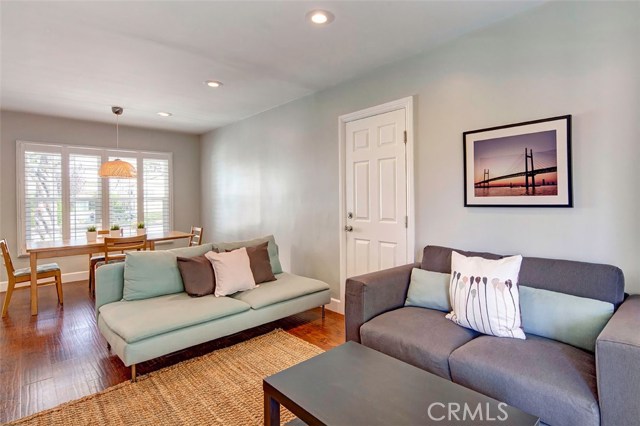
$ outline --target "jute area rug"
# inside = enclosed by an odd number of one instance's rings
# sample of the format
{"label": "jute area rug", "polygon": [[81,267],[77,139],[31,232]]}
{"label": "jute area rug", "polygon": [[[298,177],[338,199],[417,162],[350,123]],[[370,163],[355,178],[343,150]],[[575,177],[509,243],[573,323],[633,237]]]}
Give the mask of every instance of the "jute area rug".
{"label": "jute area rug", "polygon": [[[233,346],[215,351],[209,354],[174,365],[138,378],[137,383],[125,382],[100,392],[18,420],[9,424],[16,425],[44,425],[48,426],[67,425],[155,425],[263,425],[263,402],[262,379],[323,352],[320,348],[310,344],[282,330],[276,330],[267,334]],[[295,417],[283,408],[280,419],[285,423]]]}

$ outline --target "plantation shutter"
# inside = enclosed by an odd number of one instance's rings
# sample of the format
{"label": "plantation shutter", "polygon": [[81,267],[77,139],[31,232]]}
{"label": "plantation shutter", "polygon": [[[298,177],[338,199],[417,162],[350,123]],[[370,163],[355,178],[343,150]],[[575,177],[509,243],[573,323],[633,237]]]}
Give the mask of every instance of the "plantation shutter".
{"label": "plantation shutter", "polygon": [[24,218],[25,243],[44,241],[62,241],[62,153],[51,152],[47,150],[27,149],[24,153],[24,204],[23,208]]}
{"label": "plantation shutter", "polygon": [[[170,153],[134,151],[117,151],[99,148],[17,141],[16,146],[18,154],[17,168],[18,188],[16,193],[18,205],[18,245],[21,255],[27,254],[26,249],[40,242],[57,242],[68,239],[85,240],[87,228],[93,226],[99,229],[106,229],[115,224],[120,226],[124,236],[135,235],[138,222],[144,222],[148,231],[152,233],[164,233],[172,230],[172,195],[171,178],[172,158]],[[132,164],[138,172],[138,178],[133,179],[99,178],[99,169],[103,161],[112,160],[117,158]]]}
{"label": "plantation shutter", "polygon": [[[108,178],[109,192],[109,217],[110,225],[119,225],[125,235],[134,234],[138,219],[137,216],[137,179],[128,179]],[[108,161],[112,161],[117,158],[131,164],[137,168],[137,159],[133,158],[115,157],[111,156]]]}
{"label": "plantation shutter", "polygon": [[144,222],[148,232],[165,232],[170,231],[170,199],[169,160],[165,158],[143,158],[143,183],[144,205]]}
{"label": "plantation shutter", "polygon": [[73,239],[84,238],[88,226],[95,225],[98,229],[102,228],[102,179],[97,175],[101,164],[101,155],[93,155],[77,154],[71,153],[69,156],[69,185],[70,201],[69,205],[70,215],[70,237]]}

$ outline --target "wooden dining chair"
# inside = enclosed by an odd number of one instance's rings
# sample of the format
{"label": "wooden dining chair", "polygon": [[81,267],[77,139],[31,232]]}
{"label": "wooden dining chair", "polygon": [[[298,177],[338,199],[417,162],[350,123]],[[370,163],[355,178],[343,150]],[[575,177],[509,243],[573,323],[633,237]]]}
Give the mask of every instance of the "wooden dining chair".
{"label": "wooden dining chair", "polygon": [[89,279],[90,294],[95,295],[95,271],[98,267],[110,263],[125,261],[125,251],[142,250],[146,250],[147,246],[147,235],[137,235],[130,237],[105,237],[103,244],[103,255],[92,256],[90,260]]}
{"label": "wooden dining chair", "polygon": [[[2,317],[6,317],[13,292],[17,283],[30,282],[31,278],[31,269],[27,268],[15,269],[13,265],[6,240],[0,240],[0,247],[6,268],[8,279],[8,285],[2,309]],[[56,284],[59,305],[63,305],[63,296],[61,271],[57,263],[53,263],[37,265],[37,280],[52,278],[54,279],[44,282],[38,282],[38,286]],[[19,288],[30,288],[28,286]]]}
{"label": "wooden dining chair", "polygon": [[[95,267],[95,263],[96,263],[101,260],[104,260],[104,255],[89,254],[89,271],[90,271]],[[106,229],[107,230],[97,230],[97,235],[102,237],[106,235],[110,235],[110,230]],[[89,290],[91,294],[92,292],[92,283],[91,274],[90,272],[89,281]]]}
{"label": "wooden dining chair", "polygon": [[198,246],[202,244],[203,240],[203,228],[201,227],[192,226],[190,232],[192,235],[189,240],[189,246]]}

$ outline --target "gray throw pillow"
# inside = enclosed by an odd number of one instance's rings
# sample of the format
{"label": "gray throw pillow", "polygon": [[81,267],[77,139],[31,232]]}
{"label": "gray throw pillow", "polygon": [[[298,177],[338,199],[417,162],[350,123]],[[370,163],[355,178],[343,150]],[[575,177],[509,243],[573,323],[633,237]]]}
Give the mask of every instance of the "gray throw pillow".
{"label": "gray throw pillow", "polygon": [[[277,280],[273,273],[268,252],[268,242],[263,243],[252,247],[246,247],[247,252],[250,262],[250,267],[256,284],[273,281]],[[233,250],[227,250],[228,252]]]}
{"label": "gray throw pillow", "polygon": [[186,293],[193,297],[199,297],[212,294],[215,288],[215,275],[210,261],[203,255],[189,258],[185,257],[177,257],[178,266],[182,279]]}
{"label": "gray throw pillow", "polygon": [[273,274],[279,274],[283,272],[279,257],[279,251],[273,235],[268,236],[251,240],[232,242],[225,242],[213,243],[213,250],[222,253],[244,247],[253,247],[268,241],[268,253]]}

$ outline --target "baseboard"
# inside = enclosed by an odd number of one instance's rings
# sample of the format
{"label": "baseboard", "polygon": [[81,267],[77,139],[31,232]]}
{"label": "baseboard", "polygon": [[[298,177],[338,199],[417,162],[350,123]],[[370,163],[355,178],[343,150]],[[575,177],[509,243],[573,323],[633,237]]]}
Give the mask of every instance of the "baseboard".
{"label": "baseboard", "polygon": [[341,301],[337,299],[333,298],[331,298],[331,302],[325,306],[326,309],[342,314],[344,314],[344,307]]}
{"label": "baseboard", "polygon": [[[70,273],[62,274],[63,283],[70,282],[80,281],[84,280],[88,280],[88,271],[81,271],[75,272]],[[7,281],[2,281],[4,282],[0,282],[0,292],[6,292],[8,283]],[[23,283],[16,284],[16,288],[29,286],[30,284],[28,281]]]}

